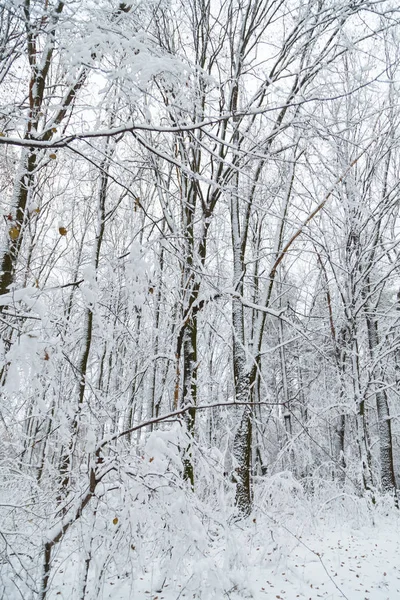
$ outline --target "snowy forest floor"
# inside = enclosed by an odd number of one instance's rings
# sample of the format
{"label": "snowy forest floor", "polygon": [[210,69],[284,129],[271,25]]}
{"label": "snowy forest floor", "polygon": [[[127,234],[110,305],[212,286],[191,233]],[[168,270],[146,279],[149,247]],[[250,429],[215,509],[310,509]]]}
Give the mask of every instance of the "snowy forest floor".
{"label": "snowy forest floor", "polygon": [[[215,530],[207,547],[200,545],[195,553],[188,543],[188,537],[176,538],[166,557],[154,551],[141,559],[141,569],[128,570],[124,576],[118,575],[105,578],[99,597],[110,600],[179,600],[185,599],[218,600],[238,600],[250,598],[257,600],[293,600],[297,599],[314,600],[321,598],[328,600],[395,600],[400,598],[400,512],[382,501],[375,507],[359,499],[339,496],[324,504],[313,515],[311,504],[306,505],[301,499],[291,512],[284,506],[280,515],[278,505],[271,511],[255,511],[247,522],[224,524],[219,531]],[[51,597],[72,600],[76,597],[70,586],[79,565],[70,555],[61,569],[62,575],[58,585],[54,581]],[[197,526],[187,535],[198,541],[199,530]]]}
{"label": "snowy forest floor", "polygon": [[[332,600],[343,598],[350,600],[394,600],[400,597],[400,520],[393,514],[381,519],[374,525],[355,527],[337,526],[334,530],[321,520],[319,529],[314,534],[308,533],[306,523],[304,527],[304,534],[297,540],[287,532],[286,543],[270,544],[272,529],[265,530],[266,544],[258,546],[251,545],[251,536],[243,535],[242,543],[246,545],[252,565],[245,568],[238,565],[236,572],[231,571],[232,588],[225,591],[225,597],[234,600],[249,598],[256,600],[278,599],[283,600],[301,599],[314,600],[321,598]],[[105,597],[115,600],[131,598],[161,600],[177,600],[181,598],[208,598],[217,596],[212,592],[210,597],[206,592],[195,592],[187,588],[186,579],[176,574],[172,588],[167,583],[163,589],[155,589],[154,582],[158,575],[150,571],[132,586],[132,581],[128,587],[122,583],[118,591],[118,584],[111,587]]]}
{"label": "snowy forest floor", "polygon": [[[287,538],[287,544],[273,547],[268,543],[264,546],[248,547],[250,561],[255,563],[245,568],[237,567],[236,573],[231,572],[232,588],[225,591],[225,597],[233,600],[245,598],[291,600],[297,598],[309,600],[347,598],[351,600],[393,600],[400,597],[400,551],[399,518],[394,522],[391,516],[375,525],[356,528],[337,527],[334,531],[323,523],[316,534],[304,534],[297,542]],[[136,581],[114,582],[103,596],[115,600],[133,598],[151,598],[155,600],[177,600],[181,598],[207,598],[207,593],[187,589],[186,578],[175,575],[173,585],[166,583],[162,589],[154,583],[160,575],[152,570]],[[267,538],[271,536],[271,530],[265,532]]]}
{"label": "snowy forest floor", "polygon": [[[151,432],[140,454],[127,454],[116,469],[108,471],[107,479],[98,485],[95,495],[81,513],[74,508],[87,491],[83,477],[81,489],[75,482],[75,491],[62,517],[54,515],[54,498],[44,491],[36,495],[32,506],[31,486],[0,486],[0,588],[0,600],[36,600],[43,589],[44,542],[56,539],[52,548],[46,600],[297,600],[341,600],[400,600],[400,510],[396,509],[392,498],[376,494],[375,502],[360,496],[350,478],[340,484],[325,471],[314,470],[308,480],[298,481],[290,471],[281,471],[269,476],[254,476],[253,505],[250,517],[239,519],[234,506],[235,485],[211,466],[211,454],[198,461],[199,479],[194,493],[181,477],[181,427]],[[67,521],[72,525],[57,541],[56,533]],[[213,464],[222,469],[224,465],[215,460]]]}

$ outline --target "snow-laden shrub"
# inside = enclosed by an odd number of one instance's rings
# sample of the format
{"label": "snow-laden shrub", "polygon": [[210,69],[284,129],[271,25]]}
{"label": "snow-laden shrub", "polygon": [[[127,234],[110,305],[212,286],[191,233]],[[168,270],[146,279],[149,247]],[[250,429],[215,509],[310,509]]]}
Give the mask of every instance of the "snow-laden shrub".
{"label": "snow-laden shrub", "polygon": [[[247,534],[228,521],[232,513],[226,510],[224,501],[218,508],[218,499],[222,498],[222,486],[218,494],[205,494],[207,502],[190,489],[190,485],[182,480],[182,454],[188,442],[184,428],[178,424],[167,431],[159,430],[149,433],[140,453],[127,452],[123,458],[121,452],[113,469],[98,487],[95,497],[71,530],[60,543],[54,555],[55,571],[50,598],[60,592],[68,597],[78,597],[86,586],[86,599],[113,598],[141,597],[147,591],[154,595],[173,590],[176,598],[181,592],[192,597],[210,600],[222,598],[227,591],[238,588],[238,570],[245,572],[248,559]],[[208,502],[210,496],[214,498],[214,502]],[[203,481],[209,476],[205,472]]]}

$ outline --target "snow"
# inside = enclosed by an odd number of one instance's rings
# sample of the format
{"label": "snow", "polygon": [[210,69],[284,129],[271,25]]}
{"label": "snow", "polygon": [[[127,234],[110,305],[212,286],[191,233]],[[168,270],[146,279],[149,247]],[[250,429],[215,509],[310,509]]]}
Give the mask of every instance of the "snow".
{"label": "snow", "polygon": [[[85,600],[180,600],[184,598],[202,600],[274,600],[319,600],[393,600],[400,597],[400,540],[399,536],[400,514],[388,498],[379,497],[376,505],[365,499],[345,493],[332,494],[331,483],[323,484],[309,497],[289,472],[258,478],[255,487],[254,510],[247,520],[237,520],[231,507],[230,488],[209,487],[200,480],[197,495],[175,477],[180,467],[177,443],[184,444],[178,425],[170,431],[154,432],[150,435],[142,456],[137,456],[131,471],[121,470],[114,486],[99,485],[95,497],[55,549],[52,561],[52,580],[48,598],[71,600],[79,597],[86,559],[91,563]],[[43,532],[43,541],[50,541],[76,510],[79,503],[79,497],[67,510],[65,517],[52,529]],[[40,544],[37,545],[37,568],[41,565]],[[22,550],[33,557],[34,549],[27,546]],[[9,584],[9,594],[15,594],[15,588]],[[35,597],[25,591],[25,600]],[[4,572],[1,584],[8,583]],[[9,529],[5,520],[3,530]]]}
{"label": "snow", "polygon": [[[182,560],[167,577],[156,561],[152,562],[150,555],[143,562],[142,571],[137,578],[131,578],[128,569],[124,576],[110,577],[103,588],[101,598],[112,600],[127,600],[133,597],[156,600],[177,600],[181,598],[195,598],[205,600],[221,599],[240,600],[250,598],[254,600],[293,600],[297,598],[307,600],[337,600],[344,598],[350,600],[393,600],[400,597],[400,540],[398,535],[399,515],[390,512],[387,516],[379,515],[374,523],[362,525],[338,524],[333,527],[331,518],[321,518],[307,531],[309,524],[303,523],[296,528],[305,530],[302,535],[292,534],[285,525],[266,521],[232,526],[207,549],[203,549],[204,556],[190,564],[184,552],[178,553]],[[62,598],[74,598],[73,591],[70,596],[64,591]],[[177,546],[186,547],[177,539]],[[68,585],[66,577],[61,588]]]}
{"label": "snow", "polygon": [[[389,600],[400,596],[400,567],[398,559],[399,543],[397,532],[393,530],[392,519],[381,522],[379,527],[368,527],[346,530],[340,527],[332,530],[322,520],[315,534],[305,534],[292,544],[282,548],[276,546],[263,557],[265,566],[255,566],[247,576],[253,583],[251,590],[253,598],[266,598],[273,592],[274,597],[289,600],[293,598],[303,598],[309,600],[324,598],[332,600],[339,598],[347,598],[353,600]],[[265,548],[261,547],[255,550],[265,554]]]}
{"label": "snow", "polygon": [[[396,564],[399,550],[399,541],[389,522],[384,528],[376,530],[366,528],[346,533],[342,531],[326,531],[322,528],[317,535],[306,536],[293,547],[289,545],[283,548],[259,546],[253,549],[252,555],[259,553],[263,560],[242,574],[252,598],[267,598],[272,593],[282,600],[294,598],[314,599],[319,598],[335,599],[345,597],[355,600],[388,600],[400,593],[400,577],[399,568]],[[247,596],[246,589],[235,591],[231,598],[242,598]],[[238,588],[242,577],[238,577]]]}

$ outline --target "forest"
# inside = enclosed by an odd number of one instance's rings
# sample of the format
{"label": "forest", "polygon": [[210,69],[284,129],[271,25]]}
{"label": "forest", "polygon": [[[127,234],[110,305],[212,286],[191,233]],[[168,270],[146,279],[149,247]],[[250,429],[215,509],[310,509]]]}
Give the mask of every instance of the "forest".
{"label": "forest", "polygon": [[302,599],[393,600],[400,597],[399,551],[400,414],[400,6],[394,0],[54,0],[0,0],[0,600],[183,600]]}

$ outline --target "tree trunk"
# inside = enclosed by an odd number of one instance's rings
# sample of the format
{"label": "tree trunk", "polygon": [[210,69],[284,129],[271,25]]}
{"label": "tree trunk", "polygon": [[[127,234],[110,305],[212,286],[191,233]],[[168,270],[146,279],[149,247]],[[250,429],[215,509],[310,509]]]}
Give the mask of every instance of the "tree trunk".
{"label": "tree trunk", "polygon": [[[380,458],[382,491],[396,494],[396,485],[393,458],[393,440],[391,426],[391,421],[386,391],[377,387],[375,393],[378,421]],[[375,361],[376,350],[379,344],[378,329],[378,324],[366,302],[365,309],[366,319],[368,334],[369,349],[372,363]],[[382,373],[382,369],[378,367],[374,372],[376,380],[381,381],[383,378]]]}

